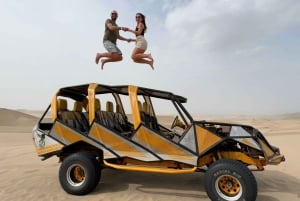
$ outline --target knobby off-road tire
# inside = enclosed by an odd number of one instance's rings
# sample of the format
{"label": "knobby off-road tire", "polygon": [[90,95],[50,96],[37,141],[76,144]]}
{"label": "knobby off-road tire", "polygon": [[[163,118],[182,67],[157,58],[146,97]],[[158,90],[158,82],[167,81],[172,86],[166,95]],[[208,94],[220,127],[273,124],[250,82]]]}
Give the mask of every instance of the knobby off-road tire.
{"label": "knobby off-road tire", "polygon": [[84,195],[89,193],[96,187],[99,182],[101,175],[101,171],[100,166],[98,162],[95,157],[90,154],[86,153],[75,153],[65,158],[60,167],[59,172],[59,180],[62,187],[67,193],[75,195]]}
{"label": "knobby off-road tire", "polygon": [[204,182],[205,180],[205,187],[207,194],[211,200],[216,201],[255,201],[257,196],[257,185],[256,180],[254,176],[251,171],[247,167],[247,166],[238,161],[227,159],[222,159],[210,165],[205,175]]}

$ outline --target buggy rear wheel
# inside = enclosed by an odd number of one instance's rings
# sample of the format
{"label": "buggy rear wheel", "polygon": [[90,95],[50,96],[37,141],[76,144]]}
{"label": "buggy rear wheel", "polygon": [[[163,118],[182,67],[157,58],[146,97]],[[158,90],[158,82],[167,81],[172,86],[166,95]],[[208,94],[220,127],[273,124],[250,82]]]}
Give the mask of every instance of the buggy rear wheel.
{"label": "buggy rear wheel", "polygon": [[257,194],[257,184],[254,176],[250,170],[245,165],[238,161],[227,159],[222,159],[210,165],[205,175],[205,185],[206,191],[211,200],[228,201],[255,201]]}

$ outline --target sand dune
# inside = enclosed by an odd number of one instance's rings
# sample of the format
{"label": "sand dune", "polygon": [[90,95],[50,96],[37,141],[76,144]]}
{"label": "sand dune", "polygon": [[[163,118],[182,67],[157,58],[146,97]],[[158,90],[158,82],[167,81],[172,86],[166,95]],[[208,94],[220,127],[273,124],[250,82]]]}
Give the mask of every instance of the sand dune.
{"label": "sand dune", "polygon": [[[59,166],[58,159],[54,157],[42,162],[36,155],[33,144],[30,130],[20,132],[17,128],[32,128],[37,118],[19,111],[0,109],[0,178],[2,178],[0,184],[0,195],[1,201],[34,201],[47,200],[63,201],[70,200],[75,201],[79,200],[96,201],[104,200],[107,201],[115,201],[119,200],[126,201],[167,201],[171,200],[180,201],[208,201],[203,183],[204,173],[199,173],[172,175],[122,171],[107,169],[103,170],[102,174],[102,178],[96,189],[91,194],[84,196],[73,196],[65,193],[60,186],[58,179],[58,172]],[[272,118],[265,117],[261,118],[246,117],[227,119],[226,120],[243,123],[250,124],[257,127],[265,133],[270,143],[279,147],[286,157],[287,161],[277,166],[267,166],[265,171],[260,172],[254,171],[258,185],[258,201],[300,201],[300,175],[299,171],[300,167],[299,159],[300,125],[300,118],[292,115],[289,118],[272,116]],[[174,117],[162,117],[164,123],[170,123]]]}
{"label": "sand dune", "polygon": [[35,116],[29,115],[29,114],[13,110],[2,108],[0,108],[0,131],[4,132],[22,132],[20,133],[27,132],[31,132],[32,129],[35,124],[38,120],[38,119],[40,119]]}
{"label": "sand dune", "polygon": [[277,118],[286,119],[300,119],[300,112],[296,112],[298,113],[291,113],[278,115]]}
{"label": "sand dune", "polygon": [[6,109],[4,108],[0,108],[0,126],[14,126],[19,127],[31,125],[34,125],[38,118],[34,116],[21,112],[13,110]]}

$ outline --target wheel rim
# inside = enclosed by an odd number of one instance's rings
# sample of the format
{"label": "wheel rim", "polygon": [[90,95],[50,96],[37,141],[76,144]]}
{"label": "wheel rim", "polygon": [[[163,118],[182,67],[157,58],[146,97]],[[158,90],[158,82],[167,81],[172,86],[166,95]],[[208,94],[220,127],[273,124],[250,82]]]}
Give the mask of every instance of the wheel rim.
{"label": "wheel rim", "polygon": [[219,196],[224,199],[230,201],[235,201],[237,200],[242,196],[243,190],[242,186],[239,180],[235,177],[231,175],[222,175],[218,177],[215,183],[215,188]]}
{"label": "wheel rim", "polygon": [[68,183],[73,186],[81,186],[85,179],[85,171],[83,167],[78,164],[74,164],[68,168],[66,174]]}

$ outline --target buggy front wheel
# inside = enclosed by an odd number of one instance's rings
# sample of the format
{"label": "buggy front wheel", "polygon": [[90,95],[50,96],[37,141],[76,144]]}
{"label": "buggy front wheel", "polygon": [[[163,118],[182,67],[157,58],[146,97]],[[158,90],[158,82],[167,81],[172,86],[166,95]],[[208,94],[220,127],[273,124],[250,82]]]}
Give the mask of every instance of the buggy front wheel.
{"label": "buggy front wheel", "polygon": [[226,201],[255,201],[257,194],[257,184],[254,176],[251,171],[247,167],[247,166],[238,161],[233,160],[229,159],[222,159],[210,165],[205,175],[205,185],[206,191],[211,200]]}
{"label": "buggy front wheel", "polygon": [[59,180],[61,185],[66,192],[71,194],[78,195],[82,195],[86,194],[90,192],[95,188],[99,181],[101,176],[100,168],[96,158],[91,155],[87,153],[74,153],[66,158],[62,163],[59,172]]}

